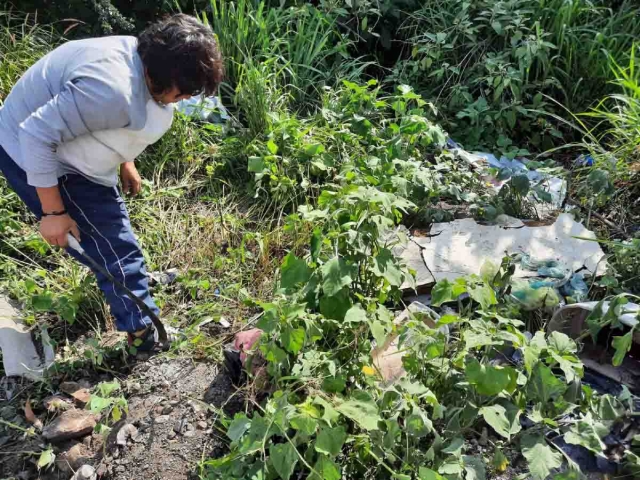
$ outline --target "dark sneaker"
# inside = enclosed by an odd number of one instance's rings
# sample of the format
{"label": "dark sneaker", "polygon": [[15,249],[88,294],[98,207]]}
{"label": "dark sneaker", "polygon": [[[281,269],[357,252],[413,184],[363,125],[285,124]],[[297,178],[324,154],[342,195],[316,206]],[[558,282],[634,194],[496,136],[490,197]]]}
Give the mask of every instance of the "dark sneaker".
{"label": "dark sneaker", "polygon": [[152,353],[168,351],[173,343],[178,341],[180,336],[177,330],[170,327],[165,326],[168,338],[166,343],[161,343],[156,329],[152,323],[142,335],[137,337],[130,333],[128,333],[128,343],[130,350],[133,348],[136,354],[141,352]]}

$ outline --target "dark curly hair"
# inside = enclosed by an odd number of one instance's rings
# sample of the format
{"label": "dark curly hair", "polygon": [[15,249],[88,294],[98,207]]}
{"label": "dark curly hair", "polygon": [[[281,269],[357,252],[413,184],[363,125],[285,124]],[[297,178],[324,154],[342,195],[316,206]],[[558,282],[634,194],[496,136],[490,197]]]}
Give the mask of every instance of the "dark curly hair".
{"label": "dark curly hair", "polygon": [[213,31],[195,18],[184,14],[177,14],[155,23],[146,28],[138,37],[138,51],[152,84],[152,94],[159,94],[176,86],[181,94],[196,95],[202,93],[209,96],[214,94],[224,75],[223,60]]}

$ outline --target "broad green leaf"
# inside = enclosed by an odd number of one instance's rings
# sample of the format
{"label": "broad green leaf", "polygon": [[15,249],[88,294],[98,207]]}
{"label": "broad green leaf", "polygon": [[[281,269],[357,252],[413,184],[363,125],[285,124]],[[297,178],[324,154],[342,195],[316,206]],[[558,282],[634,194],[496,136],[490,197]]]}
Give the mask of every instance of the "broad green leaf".
{"label": "broad green leaf", "polygon": [[227,430],[227,436],[234,442],[240,439],[249,428],[251,425],[251,420],[245,414],[237,413],[229,426]]}
{"label": "broad green leaf", "polygon": [[248,158],[248,171],[254,173],[260,173],[264,171],[265,167],[264,160],[260,157],[253,156]]}
{"label": "broad green leaf", "polygon": [[442,316],[441,316],[437,323],[439,325],[445,325],[449,324],[462,322],[464,319],[454,314],[446,314]]}
{"label": "broad green leaf", "polygon": [[433,426],[431,421],[427,418],[425,413],[419,409],[414,409],[414,413],[408,416],[405,421],[405,427],[407,434],[411,435],[415,437],[422,437],[427,435],[433,430]]}
{"label": "broad green leaf", "polygon": [[444,279],[437,282],[433,288],[431,293],[432,297],[432,305],[436,307],[440,306],[444,303],[454,300],[453,295],[453,287],[451,281]]}
{"label": "broad green leaf", "polygon": [[322,419],[331,425],[336,423],[340,416],[338,412],[337,412],[332,404],[320,397],[316,397],[313,399],[313,403],[319,405],[323,408],[324,412],[323,411]]}
{"label": "broad green leaf", "polygon": [[362,428],[366,430],[378,430],[378,423],[381,419],[378,413],[378,409],[374,401],[366,393],[361,391],[360,399],[350,399],[339,405],[336,410],[349,418],[358,424]]}
{"label": "broad green leaf", "polygon": [[510,405],[514,408],[509,409],[509,411],[502,405],[497,404],[492,406],[483,407],[480,409],[480,413],[488,424],[500,435],[510,440],[511,437],[521,431],[521,427],[519,419],[521,412],[515,405]]}
{"label": "broad green leaf", "polygon": [[354,324],[358,324],[366,322],[367,318],[366,311],[362,308],[361,304],[357,303],[350,308],[345,314],[344,321],[350,323]]}
{"label": "broad green leaf", "polygon": [[495,295],[495,291],[487,284],[481,284],[483,285],[473,287],[468,289],[469,296],[474,300],[480,304],[483,310],[487,310],[491,306],[496,304],[497,300]]}
{"label": "broad green leaf", "polygon": [[400,286],[403,281],[403,275],[401,271],[398,267],[398,262],[390,249],[382,248],[375,257],[371,270],[376,276],[385,278],[391,286]]}
{"label": "broad green leaf", "polygon": [[345,288],[336,295],[332,296],[323,295],[320,299],[320,311],[326,318],[340,321],[344,320],[346,314],[352,305],[347,289]]}
{"label": "broad green leaf", "polygon": [[460,454],[464,445],[464,439],[460,437],[456,437],[451,441],[449,445],[442,450],[443,453],[450,454],[457,456]]}
{"label": "broad green leaf", "polygon": [[38,460],[37,465],[38,469],[46,468],[54,463],[56,456],[53,452],[52,448],[42,451]]}
{"label": "broad green leaf", "polygon": [[532,478],[535,480],[545,480],[549,475],[553,469],[558,468],[562,465],[562,455],[551,448],[545,441],[543,436],[539,435],[525,435],[521,440],[521,448],[523,456],[526,458]]}
{"label": "broad green leaf", "polygon": [[305,153],[306,154],[310,156],[315,156],[320,154],[324,152],[325,148],[322,144],[318,143],[313,143],[315,144],[310,144],[306,145],[304,149]]}
{"label": "broad green leaf", "polygon": [[624,408],[616,398],[608,394],[605,394],[600,397],[597,402],[597,411],[596,409],[597,416],[603,420],[615,420],[619,417],[624,413]]}
{"label": "broad green leaf", "polygon": [[613,337],[612,346],[615,350],[615,352],[612,363],[616,367],[621,365],[627,352],[630,350],[633,342],[633,328],[626,335]]}
{"label": "broad green leaf", "polygon": [[474,358],[467,362],[465,369],[465,375],[470,384],[472,384],[481,395],[491,396],[496,395],[504,390],[513,392],[517,385],[517,373],[512,367],[500,367],[488,365],[482,365]]}
{"label": "broad green leaf", "polygon": [[430,469],[423,467],[419,467],[419,471],[418,476],[419,476],[419,480],[446,480],[443,476],[436,472]]}
{"label": "broad green leaf", "polygon": [[577,358],[572,355],[568,356],[561,356],[552,351],[550,351],[552,357],[559,365],[561,369],[565,375],[566,382],[569,383],[573,382],[577,378],[581,378],[583,374],[583,365]]}
{"label": "broad green leaf", "polygon": [[565,384],[554,375],[551,369],[541,362],[537,363],[531,376],[527,384],[527,394],[530,400],[542,402],[544,404],[550,400],[554,399],[563,394],[566,389]]}
{"label": "broad green leaf", "polygon": [[605,449],[605,445],[601,440],[593,424],[593,420],[590,418],[578,421],[576,424],[572,425],[569,431],[565,434],[564,438],[567,443],[576,445],[580,445],[588,449],[597,454],[601,453]]}
{"label": "broad green leaf", "polygon": [[343,259],[336,257],[334,257],[322,266],[321,269],[323,276],[323,282],[322,286],[324,294],[328,296],[335,296],[344,287],[350,285],[352,280],[351,275],[351,270]]}
{"label": "broad green leaf", "polygon": [[324,455],[320,455],[317,461],[314,466],[314,472],[307,478],[310,480],[340,480],[341,474],[339,466],[332,460]]}
{"label": "broad green leaf", "polygon": [[527,346],[524,347],[524,353],[523,355],[525,368],[530,375],[535,365],[538,361],[540,357],[542,351],[547,348],[547,343],[545,337],[544,332],[538,330]]}
{"label": "broad green leaf", "polygon": [[295,466],[298,460],[298,454],[295,447],[289,442],[278,444],[272,444],[269,449],[270,458],[269,459],[275,470],[283,480],[288,480],[292,474],[295,468]]}
{"label": "broad green leaf", "polygon": [[34,309],[39,312],[44,312],[51,311],[53,306],[53,298],[51,294],[47,293],[42,295],[33,295],[31,298],[31,304]]}
{"label": "broad green leaf", "polygon": [[558,331],[554,331],[549,335],[548,342],[549,347],[555,350],[559,355],[571,354],[577,352],[577,346],[575,342],[567,335]]}
{"label": "broad green leaf", "polygon": [[314,445],[317,452],[325,454],[331,457],[337,456],[341,451],[344,443],[347,437],[347,434],[343,426],[337,426],[339,427],[329,428],[323,427],[318,435]]}
{"label": "broad green leaf", "polygon": [[308,436],[314,435],[317,425],[317,420],[310,416],[306,414],[297,414],[290,419],[290,423],[293,428]]}
{"label": "broad green leaf", "polygon": [[296,354],[301,350],[304,344],[305,340],[305,333],[304,329],[300,328],[292,329],[288,327],[285,327],[282,332],[281,337],[282,344],[285,349],[291,353]]}
{"label": "broad green leaf", "polygon": [[374,321],[369,322],[370,329],[378,347],[382,347],[386,340],[386,332],[384,327],[380,321],[376,320],[372,320]]}
{"label": "broad green leaf", "polygon": [[466,330],[464,333],[465,348],[470,349],[492,345],[502,345],[504,342],[495,339],[489,334],[485,332],[476,331],[472,330]]}
{"label": "broad green leaf", "polygon": [[278,147],[271,139],[269,140],[268,140],[266,144],[267,148],[272,155],[276,155],[278,151]]}
{"label": "broad green leaf", "polygon": [[284,259],[281,268],[281,287],[285,289],[291,288],[308,281],[312,273],[311,269],[307,266],[306,262],[296,257],[293,252],[289,252]]}
{"label": "broad green leaf", "polygon": [[466,480],[486,480],[486,474],[485,467],[483,462],[482,457],[478,457],[467,455],[463,455],[462,458],[466,475]]}

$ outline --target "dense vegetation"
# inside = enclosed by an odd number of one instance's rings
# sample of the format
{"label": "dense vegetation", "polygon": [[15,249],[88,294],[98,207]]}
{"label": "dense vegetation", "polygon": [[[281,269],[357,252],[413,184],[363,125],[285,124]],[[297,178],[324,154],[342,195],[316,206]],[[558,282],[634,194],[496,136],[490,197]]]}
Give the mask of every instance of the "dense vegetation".
{"label": "dense vegetation", "polygon": [[[178,348],[218,358],[219,342],[202,336],[195,327],[206,317],[227,317],[240,325],[252,311],[264,312],[257,325],[264,331],[259,348],[267,366],[251,371],[250,384],[268,396],[264,401],[252,400],[248,412],[223,421],[230,443],[227,455],[202,462],[203,479],[314,478],[482,479],[503,473],[507,468],[531,478],[581,479],[580,468],[561,453],[560,440],[600,453],[606,449],[602,439],[617,420],[634,415],[631,395],[600,395],[581,382],[584,367],[576,355],[581,344],[558,332],[547,336],[542,328],[549,317],[544,300],[533,313],[509,294],[514,259],[506,256],[501,265],[485,265],[481,273],[434,286],[432,307],[439,312],[413,313],[406,324],[394,324],[394,310],[402,306],[400,286],[414,275],[394,254],[394,247],[407,241],[398,225],[423,226],[448,216],[439,203],[470,206],[478,213],[501,209],[476,173],[445,144],[448,137],[470,149],[482,148],[511,157],[542,154],[555,147],[590,153],[596,165],[572,171],[572,201],[613,220],[618,230],[602,232],[616,272],[593,285],[592,294],[597,300],[612,294],[620,307],[639,290],[640,242],[632,237],[638,181],[640,89],[633,42],[640,32],[640,9],[631,1],[487,0],[273,2],[211,0],[195,4],[198,15],[214,27],[227,62],[228,78],[220,93],[236,118],[226,127],[198,123],[178,114],[171,132],[139,160],[145,183],[143,195],[128,204],[151,270],[179,267],[182,273],[176,286],[158,286],[155,294],[166,318],[188,330],[190,339]],[[24,303],[33,320],[48,324],[56,339],[65,341],[65,322],[93,327],[98,338],[108,315],[91,276],[63,253],[50,249],[38,236],[31,217],[0,178],[0,284]],[[0,99],[5,96],[22,71],[62,39],[30,18],[8,14],[2,17]],[[56,27],[72,35],[131,31],[160,13],[159,2],[82,1],[77,14],[85,23],[69,30],[67,21]],[[407,377],[389,386],[381,381],[370,351],[398,336]],[[591,335],[613,327],[614,363],[619,363],[631,346],[633,334],[599,309],[589,319]],[[626,451],[622,461],[625,475],[638,474],[640,451]],[[54,2],[48,13],[60,19],[69,17],[67,2]],[[99,365],[102,355],[88,354]]]}

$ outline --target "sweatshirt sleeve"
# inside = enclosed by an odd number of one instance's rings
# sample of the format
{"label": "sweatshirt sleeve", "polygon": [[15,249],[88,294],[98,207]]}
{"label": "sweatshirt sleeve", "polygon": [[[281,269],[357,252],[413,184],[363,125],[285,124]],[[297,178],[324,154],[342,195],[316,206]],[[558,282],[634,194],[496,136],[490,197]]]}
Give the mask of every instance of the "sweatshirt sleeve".
{"label": "sweatshirt sleeve", "polygon": [[57,146],[89,132],[126,127],[129,123],[129,100],[126,93],[118,83],[117,77],[110,76],[104,67],[97,72],[78,77],[66,83],[60,92],[21,123],[18,134],[23,164],[29,184],[36,187],[50,187],[58,184],[57,173],[60,160],[57,155]]}

